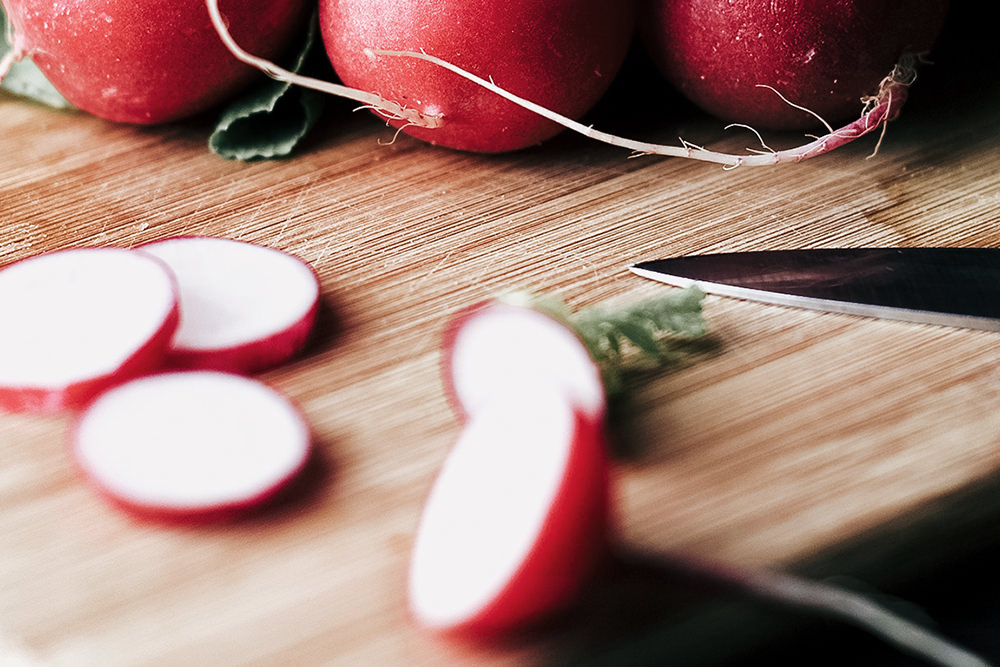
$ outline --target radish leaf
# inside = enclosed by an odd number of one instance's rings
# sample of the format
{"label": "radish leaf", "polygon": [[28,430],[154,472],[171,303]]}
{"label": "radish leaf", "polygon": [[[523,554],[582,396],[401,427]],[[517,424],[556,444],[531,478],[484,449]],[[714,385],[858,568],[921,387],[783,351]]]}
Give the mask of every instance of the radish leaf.
{"label": "radish leaf", "polygon": [[[243,97],[233,102],[221,115],[209,140],[210,151],[226,159],[245,161],[282,158],[291,155],[319,119],[325,106],[325,97],[320,93],[284,82],[269,80]],[[315,17],[310,23],[302,49],[296,56],[292,71],[300,73],[322,65],[324,56],[321,41],[318,37],[318,22]]]}

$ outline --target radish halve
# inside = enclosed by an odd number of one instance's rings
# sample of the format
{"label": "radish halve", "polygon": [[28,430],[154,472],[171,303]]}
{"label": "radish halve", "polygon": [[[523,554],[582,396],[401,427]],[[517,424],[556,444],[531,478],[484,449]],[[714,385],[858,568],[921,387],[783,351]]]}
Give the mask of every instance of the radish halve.
{"label": "radish halve", "polygon": [[496,396],[520,392],[521,388],[538,381],[556,382],[579,410],[590,419],[599,422],[603,420],[606,398],[600,370],[579,337],[567,326],[553,317],[534,308],[493,301],[468,308],[453,318],[445,330],[443,344],[444,381],[460,414],[467,415],[473,413]]}
{"label": "radish halve", "polygon": [[253,507],[272,497],[304,467],[312,447],[309,427],[300,411],[283,394],[252,378],[215,371],[177,371],[148,375],[114,387],[98,397],[80,415],[73,430],[71,447],[79,468],[97,487],[122,505],[150,515],[196,517],[222,515]]}
{"label": "radish halve", "polygon": [[409,605],[417,622],[436,631],[487,634],[503,632],[540,619],[570,604],[606,555],[608,515],[608,468],[602,426],[592,421],[558,385],[540,381],[492,398],[470,415],[457,442],[444,463],[425,504],[412,554],[409,577]]}
{"label": "radish halve", "polygon": [[286,361],[303,348],[314,325],[319,303],[319,287],[317,275],[304,261],[280,250],[237,240],[212,237],[175,237],[141,246],[141,251],[154,255],[168,265],[175,275],[180,289],[180,324],[172,343],[167,363],[174,368],[197,368],[249,373],[265,370]]}
{"label": "radish halve", "polygon": [[81,406],[105,388],[130,377],[156,369],[161,364],[178,321],[177,287],[171,274],[162,262],[148,255],[117,248],[78,248],[50,252],[16,262],[0,271],[0,409],[25,412],[49,412]]}

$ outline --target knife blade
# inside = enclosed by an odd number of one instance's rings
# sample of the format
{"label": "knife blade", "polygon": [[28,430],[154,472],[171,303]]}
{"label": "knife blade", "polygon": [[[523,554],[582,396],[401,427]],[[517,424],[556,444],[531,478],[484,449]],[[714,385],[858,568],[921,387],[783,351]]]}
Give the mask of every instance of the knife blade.
{"label": "knife blade", "polygon": [[1000,248],[925,247],[921,248],[871,248],[750,251],[684,256],[640,262],[628,267],[636,275],[681,287],[696,285],[704,292],[773,304],[863,316],[995,331],[1000,331]]}

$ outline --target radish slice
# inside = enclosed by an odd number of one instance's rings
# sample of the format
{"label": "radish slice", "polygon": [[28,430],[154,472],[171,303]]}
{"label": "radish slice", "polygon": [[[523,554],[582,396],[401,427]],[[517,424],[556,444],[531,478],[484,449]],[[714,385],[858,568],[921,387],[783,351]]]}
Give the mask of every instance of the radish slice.
{"label": "radish slice", "polygon": [[117,386],[98,397],[80,416],[73,431],[72,450],[80,469],[104,492],[127,507],[157,515],[190,516],[225,514],[257,505],[271,497],[303,468],[310,452],[310,430],[301,413],[287,398],[262,383],[244,376],[214,371],[178,371],[151,375]]}
{"label": "radish slice", "polygon": [[571,602],[605,554],[608,515],[608,467],[601,428],[579,410],[560,387],[542,381],[495,397],[471,414],[458,441],[446,459],[425,506],[413,549],[409,577],[409,598],[412,612],[419,624],[438,631],[489,633],[502,632],[547,615]]}
{"label": "radish slice", "polygon": [[153,370],[161,364],[178,320],[177,288],[172,276],[163,263],[149,256],[117,248],[80,248],[50,252],[20,261],[0,271],[0,407],[9,411],[46,412],[81,406],[106,387],[133,376]]}
{"label": "radish slice", "polygon": [[176,276],[180,290],[181,317],[168,362],[174,368],[198,368],[250,373],[271,368],[291,358],[303,347],[314,324],[319,304],[319,286],[316,274],[305,262],[283,251],[236,240],[210,237],[177,237],[141,246],[141,250],[155,256],[167,264]]}
{"label": "radish slice", "polygon": [[600,372],[583,343],[571,329],[551,316],[532,308],[490,301],[462,311],[451,321],[444,334],[444,379],[459,413],[463,415],[472,414],[495,397],[519,392],[523,387],[543,379],[557,382],[576,407],[592,420],[602,421],[605,410],[605,392]]}

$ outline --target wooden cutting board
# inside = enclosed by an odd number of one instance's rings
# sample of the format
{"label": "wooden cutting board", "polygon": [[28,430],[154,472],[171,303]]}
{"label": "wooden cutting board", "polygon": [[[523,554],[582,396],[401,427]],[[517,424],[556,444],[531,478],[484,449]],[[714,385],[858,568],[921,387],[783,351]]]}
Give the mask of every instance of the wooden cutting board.
{"label": "wooden cutting board", "polygon": [[[46,250],[82,245],[130,245],[178,234],[214,234],[267,244],[298,254],[314,266],[322,281],[324,308],[315,340],[299,360],[264,377],[301,404],[315,431],[317,458],[292,493],[273,508],[233,524],[185,528],[133,520],[97,497],[75,473],[64,448],[71,417],[0,416],[0,665],[327,665],[548,664],[590,658],[606,664],[652,664],[655,657],[715,660],[769,635],[756,613],[700,603],[704,592],[681,576],[684,561],[708,559],[734,566],[789,568],[821,576],[845,575],[879,587],[933,569],[1000,519],[1000,338],[996,334],[806,312],[709,296],[705,304],[711,340],[679,364],[635,381],[632,401],[615,428],[628,453],[617,458],[615,478],[624,550],[671,555],[673,565],[609,575],[569,617],[514,642],[459,646],[430,639],[409,622],[404,602],[405,567],[423,499],[460,427],[441,390],[438,342],[443,325],[456,310],[514,286],[555,291],[572,304],[625,303],[668,290],[625,272],[630,261],[682,253],[771,248],[880,245],[1000,246],[1000,91],[976,72],[955,76],[960,50],[945,53],[914,89],[910,105],[872,156],[874,137],[799,166],[727,171],[711,165],[627,154],[571,135],[517,154],[483,157],[439,149],[391,133],[371,116],[335,109],[301,155],[288,161],[248,163],[225,162],[206,151],[206,124],[196,122],[156,128],[124,127],[0,98],[0,265]],[[738,152],[753,140],[679,103],[663,111],[619,96],[596,116],[608,129],[671,142],[676,137]],[[709,637],[726,627],[746,630],[723,647]]]}

